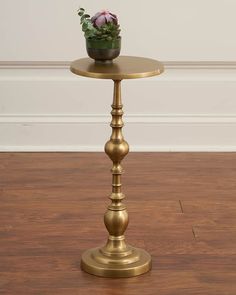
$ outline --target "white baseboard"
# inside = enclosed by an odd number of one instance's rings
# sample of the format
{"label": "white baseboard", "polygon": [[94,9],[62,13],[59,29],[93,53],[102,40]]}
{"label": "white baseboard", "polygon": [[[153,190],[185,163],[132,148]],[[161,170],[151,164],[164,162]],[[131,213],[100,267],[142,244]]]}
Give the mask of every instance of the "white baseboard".
{"label": "white baseboard", "polygon": [[[236,139],[234,135],[236,130],[236,116],[208,115],[178,115],[173,116],[169,115],[144,115],[135,114],[124,116],[125,123],[124,132],[126,139],[130,144],[130,151],[236,151]],[[0,144],[0,151],[102,151],[104,144],[108,139],[111,131],[109,126],[110,116],[106,115],[97,115],[89,114],[87,115],[68,116],[62,115],[34,115],[5,115],[0,117],[0,126],[1,142],[9,144]]]}
{"label": "white baseboard", "polygon": [[[124,119],[125,123],[124,133],[125,137],[130,144],[130,151],[236,151],[236,102],[235,98],[236,88],[236,63],[184,62],[166,62],[166,73],[159,77],[123,82],[123,98],[125,113]],[[103,147],[110,135],[111,131],[109,126],[110,118],[109,114],[112,94],[112,82],[81,78],[71,74],[68,69],[68,63],[0,63],[0,151],[103,151]]]}

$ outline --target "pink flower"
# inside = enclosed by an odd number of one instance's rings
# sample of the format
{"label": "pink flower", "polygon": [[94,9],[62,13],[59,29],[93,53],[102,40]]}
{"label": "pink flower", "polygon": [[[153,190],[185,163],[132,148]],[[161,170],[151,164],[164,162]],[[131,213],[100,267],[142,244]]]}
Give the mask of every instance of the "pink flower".
{"label": "pink flower", "polygon": [[117,24],[118,22],[117,16],[116,15],[112,13],[107,10],[103,10],[103,11],[96,13],[91,19],[92,22],[95,27],[101,27],[101,26],[110,22]]}

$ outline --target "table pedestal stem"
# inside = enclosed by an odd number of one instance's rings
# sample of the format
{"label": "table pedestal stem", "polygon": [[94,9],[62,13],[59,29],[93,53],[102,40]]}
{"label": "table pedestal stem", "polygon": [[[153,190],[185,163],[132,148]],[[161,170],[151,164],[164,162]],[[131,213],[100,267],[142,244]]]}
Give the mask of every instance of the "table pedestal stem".
{"label": "table pedestal stem", "polygon": [[122,132],[122,128],[124,124],[122,118],[123,114],[121,96],[121,80],[114,80],[114,95],[111,114],[112,118],[111,124],[112,130],[112,134],[109,141],[105,144],[105,151],[113,163],[111,171],[112,175],[112,192],[110,196],[111,202],[104,216],[104,222],[109,234],[108,240],[105,246],[100,248],[96,248],[88,250],[82,255],[81,266],[83,270],[91,274],[106,277],[130,277],[142,274],[150,270],[151,268],[151,256],[145,251],[126,244],[124,234],[129,222],[128,214],[126,207],[122,201],[126,196],[121,192],[121,176],[123,172],[121,164],[122,159],[129,153],[129,145],[124,139]]}

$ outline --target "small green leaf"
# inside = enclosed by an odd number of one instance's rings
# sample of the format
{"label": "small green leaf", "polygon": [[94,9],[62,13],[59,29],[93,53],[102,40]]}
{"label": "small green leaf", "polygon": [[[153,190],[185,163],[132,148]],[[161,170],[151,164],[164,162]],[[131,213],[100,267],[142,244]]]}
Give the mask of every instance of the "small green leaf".
{"label": "small green leaf", "polygon": [[88,24],[84,22],[82,26],[82,30],[85,31],[88,29]]}
{"label": "small green leaf", "polygon": [[90,15],[86,14],[84,14],[83,16],[82,14],[81,21],[82,23],[85,19],[90,18]]}

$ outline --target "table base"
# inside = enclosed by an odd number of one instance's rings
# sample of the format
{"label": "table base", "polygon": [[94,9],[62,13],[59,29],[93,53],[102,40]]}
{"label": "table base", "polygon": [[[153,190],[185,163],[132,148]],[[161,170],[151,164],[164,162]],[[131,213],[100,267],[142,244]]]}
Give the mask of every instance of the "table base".
{"label": "table base", "polygon": [[81,261],[81,268],[87,273],[102,277],[110,277],[114,278],[129,277],[137,276],[147,272],[151,269],[152,264],[151,261],[151,257],[145,250],[137,248],[127,245],[127,250],[123,253],[112,253],[105,252],[105,248],[96,248],[90,249],[83,253]]}

